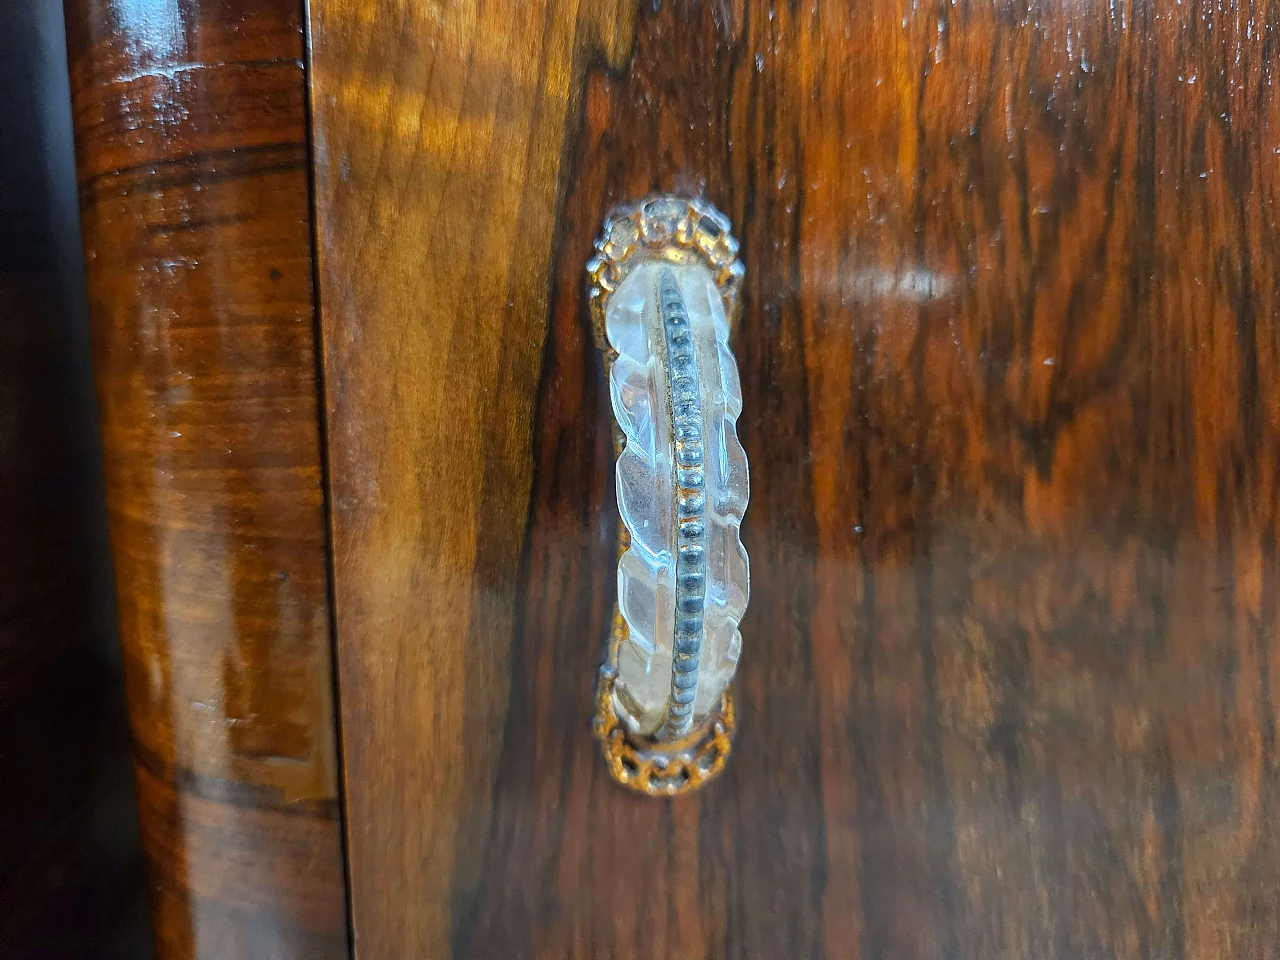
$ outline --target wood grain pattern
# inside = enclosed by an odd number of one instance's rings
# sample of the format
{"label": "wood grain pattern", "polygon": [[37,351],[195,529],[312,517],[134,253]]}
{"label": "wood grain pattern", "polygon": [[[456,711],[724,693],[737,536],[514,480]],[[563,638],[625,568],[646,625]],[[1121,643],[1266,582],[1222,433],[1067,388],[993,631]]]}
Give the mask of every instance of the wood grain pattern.
{"label": "wood grain pattern", "polygon": [[159,957],[345,957],[348,953],[337,787],[317,389],[302,39],[296,3],[217,0],[133,5],[101,0],[68,3],[69,48],[109,514],[144,843],[151,867],[153,915]]}
{"label": "wood grain pattern", "polygon": [[[1276,45],[1280,6],[1195,3],[863,4],[669,3],[635,11],[543,6],[515,19],[494,11],[321,0],[312,4],[323,300],[354,921],[358,954],[484,958],[1275,957],[1280,937],[1276,727],[1276,466],[1280,461]],[[583,298],[582,264],[605,210],[657,188],[702,193],[732,217],[749,273],[736,345],[746,402],[740,430],[752,464],[752,504],[743,530],[755,573],[739,684],[741,732],[725,777],[702,794],[669,804],[632,798],[609,783],[588,734],[591,685],[613,591],[607,407]]]}
{"label": "wood grain pattern", "polygon": [[89,359],[89,331],[76,207],[75,171],[61,6],[58,0],[0,5],[0,285],[0,826],[0,956],[8,960],[91,960],[107,956],[146,956],[147,928],[142,854],[132,794],[127,730],[114,625],[111,576]]}
{"label": "wood grain pattern", "polygon": [[476,853],[484,838],[509,684],[508,664],[522,537],[531,481],[532,399],[537,389],[555,235],[556,183],[573,76],[587,54],[608,56],[614,22],[606,14],[554,3],[533,4],[517,19],[504,4],[441,8],[406,4],[335,4],[316,7],[312,27],[318,238],[332,488],[336,615],[346,771],[352,898],[358,952],[365,956],[448,956],[451,918],[478,879]]}

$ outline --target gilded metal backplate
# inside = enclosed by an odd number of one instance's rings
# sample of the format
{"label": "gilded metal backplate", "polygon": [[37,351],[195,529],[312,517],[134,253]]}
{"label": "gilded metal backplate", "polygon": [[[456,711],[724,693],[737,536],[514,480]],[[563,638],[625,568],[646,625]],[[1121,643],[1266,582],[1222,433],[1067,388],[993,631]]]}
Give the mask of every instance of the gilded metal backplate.
{"label": "gilded metal backplate", "polygon": [[[587,267],[593,328],[608,369],[616,357],[605,334],[605,303],[637,263],[653,260],[707,265],[714,276],[731,330],[739,313],[739,290],[744,271],[726,218],[706,202],[670,196],[654,196],[632,206],[616,209],[607,219]],[[606,658],[599,671],[593,727],[612,778],[623,786],[646,796],[676,796],[697,788],[719,774],[727,760],[737,725],[732,688],[725,690],[718,705],[685,736],[667,742],[633,733],[618,715],[614,693],[619,650],[628,637],[628,627],[615,602]],[[627,531],[620,524],[618,550],[619,558],[629,545]],[[614,429],[615,453],[620,453],[621,433]]]}
{"label": "gilded metal backplate", "polygon": [[721,294],[730,329],[735,327],[740,308],[739,294],[744,268],[738,257],[738,244],[731,235],[729,222],[718,210],[702,201],[670,196],[655,196],[634,205],[616,209],[607,218],[601,235],[594,243],[595,253],[587,264],[592,322],[598,347],[605,353],[607,364],[614,360],[605,333],[605,300],[626,277],[631,267],[642,261],[656,259],[678,264],[698,262],[710,267]]}

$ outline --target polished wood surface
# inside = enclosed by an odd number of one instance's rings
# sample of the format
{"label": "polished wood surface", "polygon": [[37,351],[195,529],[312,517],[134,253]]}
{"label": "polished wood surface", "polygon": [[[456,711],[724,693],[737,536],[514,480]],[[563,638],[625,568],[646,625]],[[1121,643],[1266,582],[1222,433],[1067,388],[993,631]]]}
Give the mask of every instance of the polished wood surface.
{"label": "polished wood surface", "polygon": [[348,956],[337,787],[314,318],[302,38],[297,3],[197,0],[152,5],[70,0],[67,15],[80,184],[111,533],[143,835],[150,866],[157,949],[160,958],[324,958]]}
{"label": "polished wood surface", "polygon": [[[457,916],[473,912],[509,700],[530,679],[513,655],[512,638],[525,634],[516,608],[522,547],[533,477],[534,419],[557,231],[558,163],[570,130],[572,96],[586,56],[616,63],[625,43],[610,7],[534,5],[516,17],[508,4],[438,8],[405,3],[392,16],[374,3],[321,3],[312,8],[312,74],[318,244],[334,545],[334,570],[352,906],[358,956],[449,957]],[[585,657],[563,681],[588,695],[603,627],[592,619],[579,624]],[[571,724],[590,746],[589,701],[582,700]],[[576,474],[590,461],[565,463]]]}
{"label": "polished wood surface", "polygon": [[96,425],[89,368],[89,331],[76,210],[75,174],[61,7],[59,0],[33,0],[29,3],[0,5],[0,276],[0,956],[8,960],[90,960],[111,956],[143,957],[148,939],[142,854],[134,804],[112,597]]}
{"label": "polished wood surface", "polygon": [[[904,957],[1271,957],[1280,938],[1276,464],[1280,461],[1280,359],[1276,6],[1196,3],[864,4],[537,4],[525,10],[321,0],[311,3],[318,212],[353,918],[358,956],[647,958]],[[728,213],[744,242],[745,310],[737,337],[753,492],[744,532],[755,576],[738,687],[742,729],[725,777],[703,793],[671,803],[632,798],[610,783],[588,733],[592,680],[614,588],[608,411],[584,302],[582,266],[605,210],[657,188],[702,193]]]}

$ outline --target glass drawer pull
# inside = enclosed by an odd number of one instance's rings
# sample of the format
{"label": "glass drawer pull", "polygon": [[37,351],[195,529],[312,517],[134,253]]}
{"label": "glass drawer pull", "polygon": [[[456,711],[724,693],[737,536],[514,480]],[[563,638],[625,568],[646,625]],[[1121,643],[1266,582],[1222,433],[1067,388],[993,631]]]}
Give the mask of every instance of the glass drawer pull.
{"label": "glass drawer pull", "polygon": [[719,773],[727,759],[736,725],[731,686],[743,642],[738,627],[748,602],[748,559],[738,532],[748,500],[748,464],[734,426],[743,406],[737,365],[729,345],[743,274],[728,219],[704,201],[658,195],[610,214],[588,266],[593,323],[605,360],[615,421],[616,481],[620,519],[616,606],[605,661],[599,672],[594,728],[614,780],[645,795],[669,796],[693,789]]}

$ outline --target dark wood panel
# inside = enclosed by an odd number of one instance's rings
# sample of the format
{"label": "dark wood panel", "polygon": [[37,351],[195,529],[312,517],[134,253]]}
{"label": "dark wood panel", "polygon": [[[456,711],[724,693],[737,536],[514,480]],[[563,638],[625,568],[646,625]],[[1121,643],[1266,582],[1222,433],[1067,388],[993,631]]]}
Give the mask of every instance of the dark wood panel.
{"label": "dark wood panel", "polygon": [[521,548],[531,484],[532,403],[537,389],[556,231],[557,165],[565,142],[572,79],[586,56],[608,57],[615,24],[607,8],[534,3],[515,18],[509,5],[443,8],[360,3],[317,5],[312,12],[312,73],[318,244],[334,545],[335,591],[353,924],[362,956],[449,956],[452,917],[478,879],[476,851],[483,842],[509,689],[509,658]]}
{"label": "dark wood panel", "polygon": [[77,219],[74,161],[61,8],[57,0],[0,5],[0,252],[0,826],[0,955],[7,960],[66,960],[114,955],[144,956],[147,936],[143,863],[133,798],[119,656],[112,608],[111,575],[89,360],[89,332]]}
{"label": "dark wood panel", "polygon": [[[1157,3],[901,4],[668,3],[598,25],[599,10],[535,9],[515,23],[486,8],[477,22],[405,7],[314,2],[318,183],[354,920],[362,954],[473,957],[1272,957],[1280,940],[1275,691],[1278,305],[1276,7]],[[701,794],[668,803],[633,798],[610,784],[588,733],[591,686],[613,592],[613,525],[606,401],[583,298],[582,266],[606,209],[655,189],[701,192],[729,214],[744,244],[745,310],[737,336],[753,494],[744,532],[755,573],[739,682],[740,736],[724,777]]]}
{"label": "dark wood panel", "polygon": [[68,4],[68,37],[108,503],[144,843],[151,865],[153,914],[160,957],[342,957],[348,954],[337,786],[318,404],[302,42],[297,3],[218,0],[135,6],[86,0]]}

